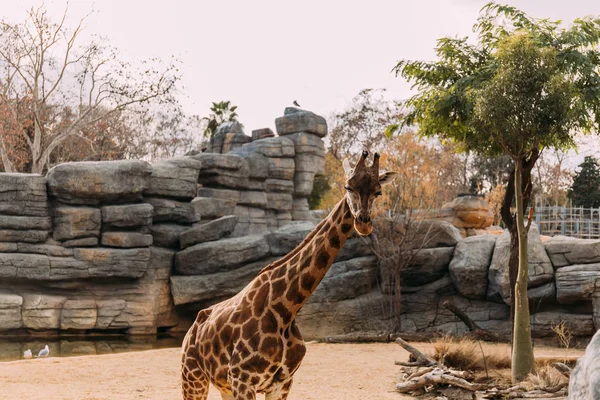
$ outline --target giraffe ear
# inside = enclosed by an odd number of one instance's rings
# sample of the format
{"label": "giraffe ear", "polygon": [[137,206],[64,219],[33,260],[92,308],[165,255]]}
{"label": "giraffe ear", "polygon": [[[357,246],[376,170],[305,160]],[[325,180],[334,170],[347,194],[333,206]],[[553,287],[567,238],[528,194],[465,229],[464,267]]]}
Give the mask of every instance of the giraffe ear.
{"label": "giraffe ear", "polygon": [[342,164],[346,177],[349,178],[353,173],[354,172],[347,158],[345,158],[342,163]]}
{"label": "giraffe ear", "polygon": [[385,186],[393,181],[397,174],[397,173],[393,171],[389,171],[379,175],[379,183],[381,186]]}

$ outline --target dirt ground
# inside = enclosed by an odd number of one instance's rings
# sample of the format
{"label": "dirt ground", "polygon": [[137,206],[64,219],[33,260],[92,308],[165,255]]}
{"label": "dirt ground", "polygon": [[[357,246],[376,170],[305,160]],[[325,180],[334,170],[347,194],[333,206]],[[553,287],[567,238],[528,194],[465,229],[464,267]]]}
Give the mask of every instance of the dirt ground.
{"label": "dirt ground", "polygon": [[[169,400],[181,399],[179,372],[180,349],[175,348],[105,355],[25,360],[0,363],[0,399],[71,400]],[[395,384],[400,380],[400,372],[394,361],[407,359],[407,353],[395,343],[355,344],[333,344],[309,343],[307,354],[300,368],[297,372],[289,400],[315,400],[319,399],[352,400],[403,400],[412,398],[394,392]],[[536,348],[536,357],[564,357],[564,350],[549,348]],[[208,400],[221,400],[218,392],[212,388]],[[580,356],[584,351],[570,350],[568,356]],[[417,344],[418,349],[426,350],[431,348],[431,344]],[[485,345],[491,350],[495,345]]]}

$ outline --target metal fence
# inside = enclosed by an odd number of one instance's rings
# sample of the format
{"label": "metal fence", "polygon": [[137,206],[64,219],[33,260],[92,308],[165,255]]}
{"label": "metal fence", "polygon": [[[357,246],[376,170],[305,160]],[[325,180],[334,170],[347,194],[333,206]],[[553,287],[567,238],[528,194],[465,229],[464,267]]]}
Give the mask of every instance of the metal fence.
{"label": "metal fence", "polygon": [[[560,206],[547,206],[543,207],[536,207],[534,210],[533,220],[538,226],[541,234],[551,236],[562,235],[574,237],[591,239],[600,238],[600,208],[572,208]],[[524,215],[528,215],[529,211]]]}

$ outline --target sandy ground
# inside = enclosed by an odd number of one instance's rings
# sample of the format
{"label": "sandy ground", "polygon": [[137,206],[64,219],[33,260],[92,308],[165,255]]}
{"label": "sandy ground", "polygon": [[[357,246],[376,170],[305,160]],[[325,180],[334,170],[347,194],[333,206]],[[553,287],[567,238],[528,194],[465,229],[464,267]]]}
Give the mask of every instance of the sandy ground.
{"label": "sandy ground", "polygon": [[[156,400],[181,399],[179,372],[180,349],[167,349],[105,355],[25,360],[0,363],[0,399],[105,400],[134,400],[147,399]],[[289,400],[314,400],[318,399],[353,400],[403,400],[412,398],[394,392],[394,387],[400,378],[400,372],[394,361],[407,359],[407,353],[396,344],[377,343],[373,344],[331,344],[309,343],[306,357],[295,375],[295,380]],[[548,348],[536,348],[536,356],[564,356],[564,350]],[[218,392],[212,388],[208,400],[221,400]],[[569,350],[569,356],[580,356],[583,351]],[[418,344],[418,348],[426,350],[431,348],[431,344]]]}

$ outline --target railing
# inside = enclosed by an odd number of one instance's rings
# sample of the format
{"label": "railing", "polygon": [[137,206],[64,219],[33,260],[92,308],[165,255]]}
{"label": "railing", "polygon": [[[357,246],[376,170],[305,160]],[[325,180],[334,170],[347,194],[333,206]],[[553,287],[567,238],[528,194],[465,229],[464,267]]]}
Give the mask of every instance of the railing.
{"label": "railing", "polygon": [[[547,206],[543,207],[537,207],[534,209],[533,220],[538,226],[541,234],[549,236],[563,235],[572,237],[592,239],[600,238],[600,208],[571,208],[560,206]],[[525,215],[528,215],[528,209]]]}

